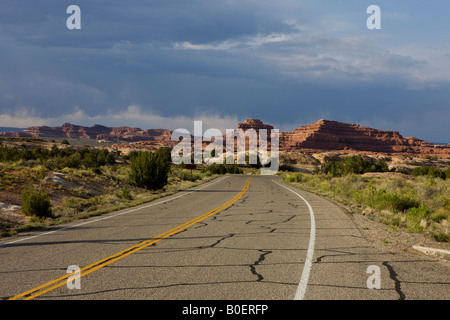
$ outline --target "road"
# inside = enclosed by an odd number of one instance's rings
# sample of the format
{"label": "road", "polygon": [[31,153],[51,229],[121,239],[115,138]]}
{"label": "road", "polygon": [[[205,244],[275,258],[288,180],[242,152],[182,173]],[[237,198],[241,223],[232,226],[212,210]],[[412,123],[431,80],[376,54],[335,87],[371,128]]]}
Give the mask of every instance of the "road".
{"label": "road", "polygon": [[[159,300],[190,299],[206,300],[327,299],[450,299],[450,272],[449,263],[408,253],[379,251],[364,238],[350,215],[330,201],[284,184],[279,177],[234,175],[221,177],[201,186],[137,207],[96,217],[43,231],[21,233],[13,237],[0,239],[0,299],[121,299],[155,299]],[[66,269],[70,266],[80,267],[81,277],[73,281]],[[369,289],[368,286],[379,284],[379,288]]]}

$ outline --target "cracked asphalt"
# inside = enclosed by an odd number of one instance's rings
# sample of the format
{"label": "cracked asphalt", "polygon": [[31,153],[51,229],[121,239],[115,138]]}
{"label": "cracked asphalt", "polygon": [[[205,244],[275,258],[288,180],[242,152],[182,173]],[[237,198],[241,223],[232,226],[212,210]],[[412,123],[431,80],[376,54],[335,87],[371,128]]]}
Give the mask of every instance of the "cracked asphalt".
{"label": "cracked asphalt", "polygon": [[[164,300],[185,299],[214,300],[293,299],[299,286],[310,240],[310,214],[304,201],[273,181],[280,181],[280,177],[264,176],[251,176],[250,187],[237,202],[173,235],[84,276],[80,280],[80,289],[70,289],[65,285],[45,293],[35,299],[153,299]],[[57,231],[61,226],[50,229],[57,232],[46,234],[42,231],[22,233],[11,238],[0,239],[0,298],[7,299],[65,275],[68,267],[72,265],[83,267],[140,243],[202,215],[232,199],[242,190],[248,177],[235,175],[219,178],[208,184],[156,201],[154,205],[92,218],[85,224],[79,225],[80,221],[69,224],[67,229]],[[305,198],[314,210],[316,234],[312,264],[304,299],[445,299],[450,299],[450,268],[448,262],[403,252],[380,251],[365,239],[349,214],[333,203],[318,196],[289,187]],[[368,266],[377,266],[380,271],[380,289],[368,289],[367,281],[371,274],[367,273]]]}

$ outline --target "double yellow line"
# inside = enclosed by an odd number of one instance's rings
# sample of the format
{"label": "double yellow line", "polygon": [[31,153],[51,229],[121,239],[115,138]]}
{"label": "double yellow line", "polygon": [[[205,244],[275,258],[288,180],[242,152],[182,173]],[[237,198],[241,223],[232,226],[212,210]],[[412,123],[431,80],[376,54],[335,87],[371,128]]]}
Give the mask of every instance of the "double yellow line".
{"label": "double yellow line", "polygon": [[62,286],[66,284],[69,277],[81,277],[91,273],[121,259],[125,258],[127,256],[139,251],[160,241],[180,232],[193,225],[217,213],[230,206],[240,199],[245,194],[249,187],[250,183],[250,178],[248,178],[244,187],[234,198],[218,207],[200,216],[181,225],[167,231],[157,236],[140,243],[94,263],[87,266],[79,270],[76,276],[72,273],[46,283],[40,286],[10,298],[9,300],[30,300]]}

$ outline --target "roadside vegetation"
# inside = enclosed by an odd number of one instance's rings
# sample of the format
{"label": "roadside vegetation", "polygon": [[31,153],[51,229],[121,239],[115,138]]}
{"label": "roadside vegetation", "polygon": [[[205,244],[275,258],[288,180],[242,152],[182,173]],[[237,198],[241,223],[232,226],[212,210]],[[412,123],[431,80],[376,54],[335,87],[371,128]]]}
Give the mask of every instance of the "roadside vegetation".
{"label": "roadside vegetation", "polygon": [[373,163],[358,156],[353,156],[337,161],[332,161],[325,164],[313,174],[309,174],[294,172],[283,172],[284,181],[292,183],[301,188],[330,198],[346,205],[352,212],[366,215],[373,219],[388,225],[394,230],[404,230],[408,232],[425,233],[436,240],[443,242],[450,242],[448,223],[450,216],[450,167],[444,170],[434,167],[419,167],[408,174],[396,172],[390,172],[386,164],[381,162]]}
{"label": "roadside vegetation", "polygon": [[[194,168],[172,164],[169,150],[165,147],[155,151],[133,151],[126,155],[103,148],[72,145],[68,140],[58,143],[35,139],[0,139],[0,236],[9,236],[18,232],[57,224],[76,219],[82,219],[142,204],[194,186],[224,174],[257,174],[261,165],[231,165],[225,164],[199,165]],[[351,211],[366,215],[373,219],[389,225],[393,230],[426,233],[438,241],[449,242],[448,223],[450,216],[450,167],[444,170],[431,166],[417,167],[409,173],[392,172],[384,161],[372,161],[360,156],[352,156],[323,164],[314,174],[285,171],[281,173],[285,181],[292,183],[303,189],[329,197],[349,207]]]}
{"label": "roadside vegetation", "polygon": [[188,169],[184,164],[178,165],[172,164],[169,149],[164,148],[154,151],[132,151],[124,156],[118,152],[99,147],[78,146],[65,139],[59,143],[27,138],[1,138],[0,144],[0,236],[9,236],[21,231],[35,229],[62,223],[75,219],[82,219],[142,204],[156,199],[197,185],[224,174],[239,174],[246,173],[255,174],[255,169],[249,166],[242,166],[220,164],[200,165],[193,169]]}

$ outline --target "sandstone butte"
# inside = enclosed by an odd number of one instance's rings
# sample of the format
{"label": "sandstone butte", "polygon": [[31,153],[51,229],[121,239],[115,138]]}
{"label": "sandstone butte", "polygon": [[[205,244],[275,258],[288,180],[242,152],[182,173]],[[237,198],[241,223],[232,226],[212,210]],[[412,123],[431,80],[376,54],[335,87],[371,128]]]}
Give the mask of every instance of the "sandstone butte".
{"label": "sandstone butte", "polygon": [[120,127],[108,127],[97,124],[91,127],[87,127],[66,123],[60,127],[36,126],[30,127],[24,130],[16,132],[0,132],[0,136],[13,137],[53,138],[89,139],[101,141],[120,142],[147,141],[159,141],[170,140],[172,131],[164,129],[151,129],[143,130],[139,128],[133,128],[124,126]]}
{"label": "sandstone butte", "polygon": [[[303,126],[291,131],[279,132],[279,146],[281,151],[312,153],[336,151],[349,153],[386,154],[396,154],[420,156],[430,156],[442,158],[450,158],[450,144],[444,145],[437,145],[412,137],[403,137],[399,132],[380,130],[354,124],[322,119],[312,124]],[[171,147],[178,143],[171,141],[172,130],[162,129],[151,129],[143,130],[139,128],[123,127],[107,127],[99,125],[87,127],[67,123],[60,127],[34,126],[18,132],[1,132],[0,136],[13,137],[56,138],[89,139],[94,139],[101,142],[116,142],[111,148],[126,152],[133,149],[155,149],[163,146]],[[248,130],[253,128],[257,132],[262,129],[266,129],[270,137],[270,131],[275,128],[256,119],[247,119],[238,125],[238,129]]]}

